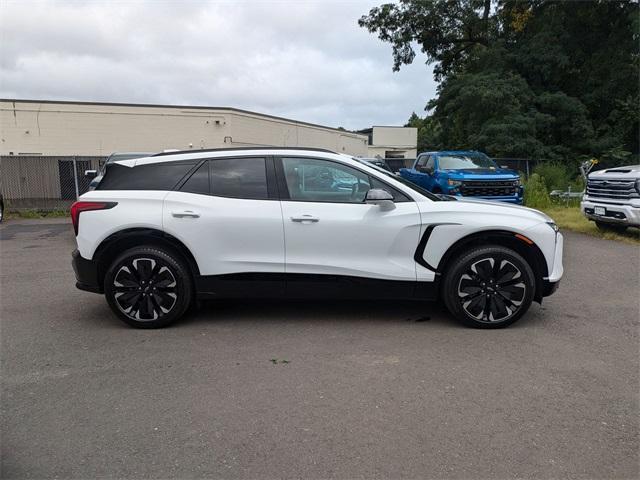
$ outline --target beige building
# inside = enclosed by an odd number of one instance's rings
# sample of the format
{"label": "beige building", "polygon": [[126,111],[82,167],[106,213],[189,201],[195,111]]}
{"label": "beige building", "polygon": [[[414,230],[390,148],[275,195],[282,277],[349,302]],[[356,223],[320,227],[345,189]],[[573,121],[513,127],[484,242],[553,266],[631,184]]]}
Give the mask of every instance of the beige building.
{"label": "beige building", "polygon": [[325,148],[333,151],[365,157],[398,158],[412,158],[416,157],[417,129],[408,127],[378,126],[354,132],[227,107],[172,106],[158,105],[79,102],[16,100],[0,100],[0,155],[106,156],[116,151],[160,151],[166,149],[193,149],[256,146],[299,146]]}
{"label": "beige building", "polygon": [[106,156],[113,152],[134,151],[161,151],[165,149],[194,149],[257,146],[300,146],[326,148],[338,152],[361,156],[367,156],[367,136],[361,134],[308,123],[231,108],[75,102],[12,100],[0,100],[0,155],[63,155]]}
{"label": "beige building", "polygon": [[358,132],[368,136],[368,144],[367,157],[392,158],[416,158],[417,154],[417,128],[411,127],[383,126],[375,126]]}

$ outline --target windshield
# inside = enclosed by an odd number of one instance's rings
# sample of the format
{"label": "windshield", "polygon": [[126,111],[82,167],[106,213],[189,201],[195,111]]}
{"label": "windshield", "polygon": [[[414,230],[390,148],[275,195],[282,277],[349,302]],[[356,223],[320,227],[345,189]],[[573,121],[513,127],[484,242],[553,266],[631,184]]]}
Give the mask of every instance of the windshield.
{"label": "windshield", "polygon": [[351,157],[355,160],[372,168],[388,177],[389,177],[399,182],[420,194],[428,198],[433,201],[442,201],[442,199],[425,189],[407,180],[402,177],[380,167],[370,162],[368,162],[359,158]]}
{"label": "windshield", "polygon": [[497,164],[485,154],[479,153],[472,153],[448,154],[438,155],[439,169],[444,170],[471,169],[497,169]]}

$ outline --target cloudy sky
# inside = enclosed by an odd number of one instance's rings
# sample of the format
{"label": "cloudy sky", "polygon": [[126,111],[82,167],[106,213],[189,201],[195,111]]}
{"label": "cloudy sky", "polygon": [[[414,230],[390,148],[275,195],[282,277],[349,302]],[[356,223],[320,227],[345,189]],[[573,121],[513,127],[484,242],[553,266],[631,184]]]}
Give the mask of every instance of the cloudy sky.
{"label": "cloudy sky", "polygon": [[422,115],[425,103],[434,96],[436,85],[422,56],[398,73],[392,72],[391,48],[357,25],[357,19],[383,0],[342,1],[336,0],[256,0],[188,1],[166,0],[128,1],[0,1],[0,98],[48,99],[229,106],[351,129],[363,128],[375,124],[402,124],[413,110]]}

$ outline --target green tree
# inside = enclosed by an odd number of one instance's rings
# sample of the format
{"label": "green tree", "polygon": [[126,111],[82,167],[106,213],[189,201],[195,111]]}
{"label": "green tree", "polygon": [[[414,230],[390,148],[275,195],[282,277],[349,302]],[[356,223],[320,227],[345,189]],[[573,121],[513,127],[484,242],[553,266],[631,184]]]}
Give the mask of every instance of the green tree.
{"label": "green tree", "polygon": [[421,152],[440,149],[440,146],[438,138],[440,133],[439,123],[435,121],[429,116],[421,118],[414,111],[404,127],[414,127],[418,129],[417,136],[417,151]]}
{"label": "green tree", "polygon": [[439,144],[446,148],[472,148],[486,151],[494,156],[524,156],[568,162],[594,156],[620,162],[638,158],[639,140],[639,14],[638,2],[633,0],[572,2],[552,0],[402,0],[397,4],[387,4],[373,8],[358,23],[392,46],[394,71],[415,60],[414,46],[419,46],[428,63],[434,64],[434,77],[439,81],[438,96],[426,105],[433,113],[428,117]]}

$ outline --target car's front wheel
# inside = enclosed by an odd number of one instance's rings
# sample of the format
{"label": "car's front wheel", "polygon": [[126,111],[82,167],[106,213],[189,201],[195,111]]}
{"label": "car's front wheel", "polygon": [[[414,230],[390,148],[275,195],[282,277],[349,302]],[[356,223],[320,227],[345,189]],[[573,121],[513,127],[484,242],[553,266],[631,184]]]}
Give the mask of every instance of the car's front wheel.
{"label": "car's front wheel", "polygon": [[168,325],[181,317],[189,307],[192,299],[192,284],[189,272],[183,261],[171,251],[155,246],[142,246],[127,250],[114,260],[106,273],[104,287],[106,299],[112,310],[128,325],[139,328],[160,328]]}
{"label": "car's front wheel", "polygon": [[486,246],[474,248],[453,261],[446,273],[443,284],[442,296],[449,311],[460,321],[466,325],[478,328],[501,328],[510,325],[516,321],[528,310],[534,297],[535,277],[530,265],[516,251],[500,246]]}

